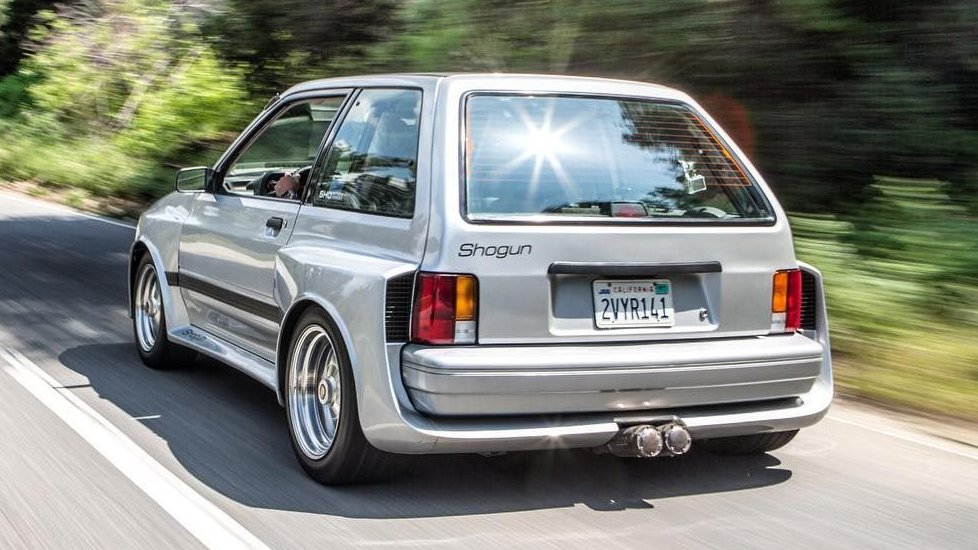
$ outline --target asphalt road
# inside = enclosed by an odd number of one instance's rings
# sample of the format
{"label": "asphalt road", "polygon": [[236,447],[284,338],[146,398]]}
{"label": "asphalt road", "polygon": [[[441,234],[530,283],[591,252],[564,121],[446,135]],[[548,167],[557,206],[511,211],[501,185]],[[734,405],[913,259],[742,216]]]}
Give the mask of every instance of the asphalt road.
{"label": "asphalt road", "polygon": [[503,457],[445,456],[417,460],[406,477],[386,484],[332,489],[311,482],[296,465],[287,439],[284,415],[271,392],[230,368],[205,359],[174,373],[146,369],[137,357],[126,312],[126,261],[133,230],[36,201],[0,193],[0,548],[212,548],[262,544],[272,548],[817,548],[978,548],[978,449],[932,437],[878,414],[841,406],[782,450],[761,457],[722,459],[697,452],[679,459],[632,461],[578,451],[512,454]]}

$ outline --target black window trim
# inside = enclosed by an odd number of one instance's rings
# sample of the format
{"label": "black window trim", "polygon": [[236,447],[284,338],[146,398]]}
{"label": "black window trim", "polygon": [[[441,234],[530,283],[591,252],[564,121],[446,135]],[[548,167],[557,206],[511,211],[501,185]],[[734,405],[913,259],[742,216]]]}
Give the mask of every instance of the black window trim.
{"label": "black window trim", "polygon": [[[410,215],[368,211],[349,208],[313,204],[313,177],[319,178],[326,157],[335,137],[349,113],[362,93],[367,90],[398,90],[417,91],[421,96],[418,118],[418,142],[416,166],[420,163],[421,142],[420,144],[422,118],[424,110],[425,92],[423,88],[418,86],[396,86],[375,85],[356,87],[347,99],[342,111],[342,117],[338,114],[328,133],[328,141],[321,150],[313,169],[310,173],[310,179],[307,183],[302,203],[311,207],[323,209],[390,218],[410,220],[416,216],[418,204],[416,199],[414,205],[414,209]],[[415,200],[417,195],[417,181],[415,183]],[[314,186],[319,186],[318,180]]]}
{"label": "black window trim", "polygon": [[732,219],[706,220],[694,218],[688,219],[655,219],[649,220],[627,219],[533,219],[524,216],[511,219],[491,219],[470,217],[467,205],[466,154],[466,117],[469,99],[476,96],[509,96],[568,98],[590,98],[641,101],[680,106],[689,110],[713,135],[722,146],[731,151],[731,145],[717,130],[716,126],[701,116],[688,103],[673,99],[631,95],[587,92],[566,92],[511,90],[469,90],[462,95],[459,107],[459,152],[458,156],[459,190],[459,214],[466,223],[474,225],[575,226],[609,226],[622,227],[641,226],[722,227],[726,226],[749,227],[772,227],[778,222],[777,213],[766,193],[737,155],[731,155],[735,163],[752,185],[758,190],[758,194],[771,215],[767,218],[755,219]]}
{"label": "black window trim", "polygon": [[321,141],[303,195],[307,193],[309,183],[322,162],[323,153],[328,146],[338,120],[346,111],[357,91],[355,88],[345,87],[331,89],[327,88],[297,93],[280,97],[276,96],[274,103],[267,106],[231,145],[214,165],[214,172],[208,192],[217,195],[250,198],[272,201],[294,203],[302,203],[302,199],[287,199],[276,197],[235,193],[225,190],[223,184],[225,171],[268,127],[283,111],[302,101],[335,97],[343,97],[342,102]]}

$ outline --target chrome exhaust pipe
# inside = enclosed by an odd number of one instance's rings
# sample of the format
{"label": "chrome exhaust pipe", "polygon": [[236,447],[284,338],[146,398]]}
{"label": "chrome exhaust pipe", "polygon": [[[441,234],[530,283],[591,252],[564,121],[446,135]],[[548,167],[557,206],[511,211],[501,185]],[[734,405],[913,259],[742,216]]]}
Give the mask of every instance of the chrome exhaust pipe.
{"label": "chrome exhaust pipe", "polygon": [[618,432],[614,438],[607,444],[608,451],[617,456],[624,457],[639,457],[650,458],[658,456],[662,451],[664,442],[661,433],[652,425],[638,425],[626,428]]}
{"label": "chrome exhaust pipe", "polygon": [[615,436],[606,446],[606,450],[616,456],[650,458],[662,456],[677,456],[687,453],[691,447],[692,438],[686,427],[680,422],[671,422],[657,426],[646,424],[632,426],[622,429]]}
{"label": "chrome exhaust pipe", "polygon": [[673,422],[659,427],[658,430],[661,434],[661,438],[663,442],[663,446],[666,452],[671,455],[676,456],[682,455],[688,452],[692,444],[692,437],[688,430],[683,424]]}

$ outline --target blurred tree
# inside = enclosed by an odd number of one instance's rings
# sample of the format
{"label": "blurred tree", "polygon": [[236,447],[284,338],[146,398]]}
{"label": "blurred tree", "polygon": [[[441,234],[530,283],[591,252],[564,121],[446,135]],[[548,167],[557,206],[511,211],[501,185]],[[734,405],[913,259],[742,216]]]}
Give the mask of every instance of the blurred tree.
{"label": "blurred tree", "polygon": [[396,0],[226,0],[205,26],[205,31],[227,61],[249,67],[248,85],[253,93],[263,96],[277,92],[304,80],[329,76],[331,67],[344,64],[350,59],[363,59],[367,46],[389,36],[396,28]]}
{"label": "blurred tree", "polygon": [[978,28],[972,15],[978,12],[977,0],[943,0],[925,3],[881,3],[868,0],[676,0],[666,3],[631,0],[537,0],[531,1],[415,0],[401,10],[405,30],[374,50],[374,60],[392,70],[479,70],[563,72],[641,79],[677,86],[699,96],[724,97],[713,106],[719,119],[736,121],[741,135],[754,136],[755,160],[790,208],[814,211],[853,207],[868,197],[866,190],[877,174],[952,181],[951,194],[967,201],[978,178],[978,71]]}
{"label": "blurred tree", "polygon": [[[387,71],[506,71],[572,73],[646,80],[676,86],[700,98],[723,123],[733,128],[789,209],[807,211],[853,210],[874,194],[868,188],[876,175],[947,180],[949,196],[978,212],[978,28],[978,0],[882,3],[869,0],[676,0],[655,3],[642,0],[326,0],[178,0],[168,8],[179,16],[162,36],[179,36],[185,23],[191,30],[184,38],[218,55],[221,66],[243,67],[247,94],[257,102],[301,80],[340,74]],[[128,127],[147,92],[181,62],[150,41],[145,49],[131,52],[132,75],[112,79],[120,94],[95,94],[103,104],[81,103],[56,116],[63,121],[76,115],[98,128]],[[28,70],[0,83],[0,118],[16,112],[16,106],[48,94],[69,96],[79,90],[53,90],[33,81],[41,72]],[[6,0],[6,28],[16,28],[23,38],[27,19],[50,0]],[[90,0],[77,3],[76,13],[93,13],[90,33],[110,19],[97,15],[117,4],[163,7],[159,1]],[[108,49],[107,65],[125,49]],[[182,45],[173,50],[181,55],[197,50]],[[55,25],[55,19],[40,19],[43,25]],[[62,17],[81,19],[62,9]],[[76,54],[66,50],[64,64]]]}
{"label": "blurred tree", "polygon": [[156,196],[169,187],[160,167],[192,158],[209,143],[223,144],[230,139],[229,130],[239,128],[255,109],[247,102],[242,69],[223,63],[201,35],[197,23],[201,17],[198,2],[183,1],[106,0],[40,14],[44,23],[29,36],[39,49],[23,62],[18,72],[0,81],[0,93],[16,88],[18,82],[28,82],[8,140],[0,148],[0,170],[9,175],[84,187],[101,194]]}
{"label": "blurred tree", "polygon": [[[15,71],[24,53],[24,42],[31,27],[35,16],[39,11],[53,7],[58,0],[0,0],[0,78]],[[71,3],[71,0],[59,2],[66,5]]]}
{"label": "blurred tree", "polygon": [[946,193],[947,185],[935,180],[911,180],[878,178],[871,187],[872,197],[851,216],[853,230],[842,238],[842,242],[852,244],[861,257],[876,263],[878,276],[918,285],[912,296],[918,309],[978,325],[978,241],[975,220],[960,206],[953,203]]}

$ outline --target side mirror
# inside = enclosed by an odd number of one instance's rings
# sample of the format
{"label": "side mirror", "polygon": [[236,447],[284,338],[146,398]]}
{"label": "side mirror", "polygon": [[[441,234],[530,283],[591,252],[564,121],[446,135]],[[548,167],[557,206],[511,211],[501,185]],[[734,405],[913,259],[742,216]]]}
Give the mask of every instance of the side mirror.
{"label": "side mirror", "polygon": [[193,167],[182,169],[178,171],[175,177],[175,187],[178,192],[197,192],[209,190],[209,185],[215,174],[214,170],[208,167]]}

